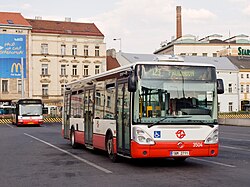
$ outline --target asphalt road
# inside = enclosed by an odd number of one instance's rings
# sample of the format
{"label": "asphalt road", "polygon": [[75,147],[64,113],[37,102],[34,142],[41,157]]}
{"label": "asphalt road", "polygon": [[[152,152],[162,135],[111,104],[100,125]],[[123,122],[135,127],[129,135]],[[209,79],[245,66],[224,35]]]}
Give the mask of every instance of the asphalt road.
{"label": "asphalt road", "polygon": [[131,160],[125,159],[118,163],[112,163],[102,151],[95,152],[85,149],[72,149],[68,141],[61,137],[61,128],[60,124],[45,124],[40,127],[18,127],[5,124],[0,126],[0,187],[16,187],[23,186],[27,187],[48,186],[96,186],[100,187],[104,186],[141,186],[145,187],[168,186],[220,186],[250,187],[250,127],[220,126],[220,152],[218,157],[214,158],[189,158],[183,163],[177,163],[170,159],[146,160]]}

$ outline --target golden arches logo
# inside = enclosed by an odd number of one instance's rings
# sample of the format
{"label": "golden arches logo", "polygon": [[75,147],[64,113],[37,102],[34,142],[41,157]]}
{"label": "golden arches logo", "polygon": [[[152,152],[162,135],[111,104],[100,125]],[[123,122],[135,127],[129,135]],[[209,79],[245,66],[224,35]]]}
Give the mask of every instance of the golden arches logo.
{"label": "golden arches logo", "polygon": [[11,72],[13,73],[15,69],[15,72],[18,73],[19,71],[18,71],[20,67],[20,69],[20,73],[22,69],[21,68],[22,68],[21,63],[13,63],[11,67]]}

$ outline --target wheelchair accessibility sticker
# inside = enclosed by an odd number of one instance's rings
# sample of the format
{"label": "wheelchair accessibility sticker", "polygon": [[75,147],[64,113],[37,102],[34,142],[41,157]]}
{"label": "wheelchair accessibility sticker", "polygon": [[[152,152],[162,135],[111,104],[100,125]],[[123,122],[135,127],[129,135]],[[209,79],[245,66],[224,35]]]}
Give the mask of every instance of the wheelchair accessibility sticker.
{"label": "wheelchair accessibility sticker", "polygon": [[161,138],[161,131],[154,131],[154,138]]}

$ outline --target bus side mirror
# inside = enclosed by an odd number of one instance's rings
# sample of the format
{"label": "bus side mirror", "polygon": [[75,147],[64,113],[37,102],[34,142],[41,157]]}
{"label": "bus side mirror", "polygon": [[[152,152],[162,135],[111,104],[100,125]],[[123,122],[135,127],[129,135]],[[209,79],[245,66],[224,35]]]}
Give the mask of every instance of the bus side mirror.
{"label": "bus side mirror", "polygon": [[128,77],[128,91],[131,92],[135,92],[136,90],[136,82],[135,77],[133,73],[131,73]]}
{"label": "bus side mirror", "polygon": [[223,80],[221,79],[217,79],[217,93],[219,94],[223,94],[224,93],[224,89]]}

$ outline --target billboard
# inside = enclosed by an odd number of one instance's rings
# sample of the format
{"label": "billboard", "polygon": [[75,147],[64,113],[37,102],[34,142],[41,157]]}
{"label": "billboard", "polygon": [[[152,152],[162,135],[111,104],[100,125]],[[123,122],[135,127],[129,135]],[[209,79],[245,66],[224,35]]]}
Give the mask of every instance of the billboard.
{"label": "billboard", "polygon": [[26,78],[26,35],[14,34],[0,34],[0,78],[21,78],[22,73],[21,72],[22,67],[21,66],[21,58],[23,58],[23,68],[24,78]]}
{"label": "billboard", "polygon": [[[19,58],[0,58],[0,78],[22,78],[22,67],[21,59]],[[23,62],[23,69],[24,75],[23,77],[26,78],[26,59],[24,59]]]}

